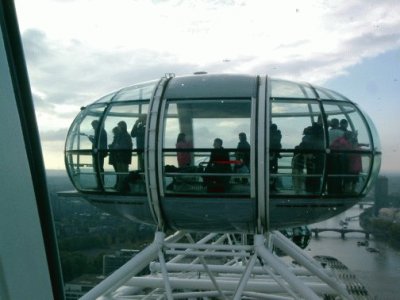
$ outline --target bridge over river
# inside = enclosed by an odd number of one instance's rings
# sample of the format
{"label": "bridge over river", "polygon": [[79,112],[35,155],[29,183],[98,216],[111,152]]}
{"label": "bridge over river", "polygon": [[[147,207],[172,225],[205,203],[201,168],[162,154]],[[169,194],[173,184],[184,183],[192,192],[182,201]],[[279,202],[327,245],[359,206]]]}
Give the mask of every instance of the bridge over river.
{"label": "bridge over river", "polygon": [[333,232],[337,232],[341,234],[342,239],[344,239],[346,233],[351,233],[356,232],[360,233],[365,234],[366,239],[369,239],[370,233],[364,230],[358,229],[339,228],[313,228],[309,230],[314,233],[315,237],[317,238],[319,237],[319,233],[328,231]]}

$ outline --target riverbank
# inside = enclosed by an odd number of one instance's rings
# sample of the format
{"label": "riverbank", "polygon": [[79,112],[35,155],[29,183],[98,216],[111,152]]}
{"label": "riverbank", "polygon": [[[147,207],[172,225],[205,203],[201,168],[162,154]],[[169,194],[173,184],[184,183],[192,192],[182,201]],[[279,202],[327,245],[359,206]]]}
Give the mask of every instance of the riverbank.
{"label": "riverbank", "polygon": [[377,240],[383,241],[388,243],[396,249],[400,251],[400,224],[395,221],[382,218],[374,216],[373,207],[367,209],[360,214],[360,226],[365,230],[373,234]]}
{"label": "riverbank", "polygon": [[[400,281],[400,251],[388,243],[384,239],[378,239],[375,235],[371,235],[370,239],[366,240],[365,235],[357,232],[346,234],[344,240],[338,232],[321,232],[318,238],[313,236],[309,245],[305,250],[310,256],[324,255],[333,257],[337,259],[347,266],[356,277],[367,289],[371,299],[380,300],[398,299],[398,284]],[[310,228],[342,228],[344,220],[348,220],[347,228],[352,229],[361,229],[358,216],[364,212],[358,205],[355,206],[337,216],[322,222],[310,225]],[[368,246],[364,245],[368,241]]]}

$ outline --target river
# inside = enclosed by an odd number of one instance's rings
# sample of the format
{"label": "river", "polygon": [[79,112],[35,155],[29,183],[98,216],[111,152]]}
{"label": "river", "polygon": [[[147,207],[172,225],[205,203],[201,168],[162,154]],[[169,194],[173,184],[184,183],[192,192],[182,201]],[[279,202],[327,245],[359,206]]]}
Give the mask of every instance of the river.
{"label": "river", "polygon": [[[383,241],[378,241],[370,234],[368,247],[361,246],[357,243],[366,241],[365,234],[359,233],[346,233],[345,239],[342,239],[340,233],[334,232],[321,232],[318,238],[313,237],[306,250],[310,256],[321,255],[325,255],[335,257],[348,267],[364,285],[373,299],[381,300],[382,299],[386,300],[400,299],[399,291],[400,279],[400,251],[395,249]],[[358,216],[363,210],[357,205],[341,214],[323,222],[310,225],[309,228],[341,228],[340,221],[344,221],[348,217]],[[347,228],[352,229],[360,229],[358,218],[348,222]],[[369,247],[378,250],[378,252],[371,252],[366,249]]]}

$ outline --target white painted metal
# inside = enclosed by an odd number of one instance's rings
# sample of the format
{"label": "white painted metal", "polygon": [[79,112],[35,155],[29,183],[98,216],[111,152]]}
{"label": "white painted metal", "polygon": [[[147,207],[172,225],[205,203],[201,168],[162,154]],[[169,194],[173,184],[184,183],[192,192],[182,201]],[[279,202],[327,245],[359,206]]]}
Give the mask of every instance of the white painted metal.
{"label": "white painted metal", "polygon": [[[174,263],[168,262],[166,265],[167,270],[171,272],[200,272],[204,271],[204,267],[200,264],[196,264],[192,263],[190,264],[178,263]],[[245,271],[246,267],[236,265],[232,266],[228,265],[218,265],[208,264],[208,268],[209,268],[211,272],[226,273],[237,274],[241,274]],[[288,270],[293,273],[297,276],[310,276],[311,274],[307,269],[299,267],[295,268],[291,267],[288,267]],[[161,268],[159,263],[155,262],[150,262],[150,272],[161,272]],[[256,266],[252,269],[252,273],[258,275],[266,274],[266,271],[262,267]],[[326,271],[329,274],[333,274],[327,268]]]}
{"label": "white painted metal", "polygon": [[258,233],[262,233],[267,227],[267,217],[266,212],[268,204],[268,192],[269,184],[267,184],[269,171],[268,173],[268,146],[269,134],[266,134],[268,125],[266,121],[266,107],[267,103],[266,92],[267,81],[266,77],[259,76],[258,95],[258,107],[257,116],[258,120],[257,133],[257,175],[256,179],[257,183],[256,185],[257,189],[257,227]]}
{"label": "white painted metal", "polygon": [[192,249],[207,250],[205,249],[214,250],[218,250],[235,251],[239,251],[243,250],[248,251],[252,250],[252,247],[247,245],[231,245],[201,244],[196,244],[190,243],[192,244],[186,243],[165,243],[165,246],[170,248],[179,249]]}
{"label": "white painted metal", "polygon": [[[214,286],[209,278],[204,279],[202,278],[170,278],[171,287],[174,289],[209,290],[214,290]],[[246,284],[246,291],[253,291],[261,293],[282,293],[286,291],[283,288],[275,282],[256,281],[252,279]],[[134,277],[126,283],[132,286],[137,286],[143,288],[164,288],[163,277],[154,278],[156,277]],[[321,283],[308,283],[303,285],[311,291],[310,297],[313,293],[314,297],[303,299],[321,299],[316,295],[330,294],[334,293],[334,290],[325,284]],[[239,278],[229,280],[218,280],[218,284],[223,290],[228,292],[231,296],[239,284]]]}
{"label": "white painted metal", "polygon": [[158,231],[155,236],[154,242],[147,247],[129,261],[119,269],[113,273],[105,280],[91,290],[80,299],[85,300],[92,300],[102,296],[110,294],[115,288],[122,284],[134,274],[140,273],[139,272],[150,263],[149,262],[157,257],[158,252],[162,247],[164,238],[164,234]]}
{"label": "white painted metal", "polygon": [[334,289],[339,290],[347,299],[351,299],[351,297],[348,293],[346,289],[345,285],[338,281],[336,278],[325,273],[325,270],[316,262],[302,251],[297,250],[301,250],[298,246],[294,244],[289,242],[285,236],[278,231],[274,231],[272,234],[272,239],[274,244],[283,251],[291,256],[299,263],[322,280],[328,284]]}
{"label": "white painted metal", "polygon": [[[162,248],[164,241],[165,234],[161,232],[156,232],[155,237],[153,243],[140,252],[124,265],[109,276],[97,286],[91,290],[80,299],[85,300],[91,300],[106,296],[107,297],[111,296],[111,293],[121,286],[126,281],[132,276],[134,276],[141,271],[145,267],[153,260],[157,257],[158,251]],[[184,234],[180,232],[179,231],[168,239],[172,241],[181,238]]]}
{"label": "white painted metal", "polygon": [[[324,276],[318,276],[311,270],[288,264],[287,261],[275,256],[271,250],[265,246],[266,237],[262,235],[254,235],[254,245],[244,245],[240,240],[240,236],[235,237],[231,234],[209,234],[196,242],[189,234],[179,233],[174,237],[163,240],[164,234],[157,233],[153,244],[128,262],[129,268],[122,267],[114,273],[102,283],[96,293],[92,291],[82,299],[191,299],[211,297],[221,299],[240,299],[244,297],[251,299],[274,299],[278,300],[295,299],[320,299],[326,295],[339,296],[347,300],[347,296],[343,291],[321,279],[329,278],[331,274]],[[147,275],[137,276],[138,271],[143,268],[143,264],[149,264],[151,273]],[[301,251],[288,241],[286,245],[293,245],[292,249],[287,249],[292,259],[300,257],[293,252]],[[270,241],[279,240],[283,244],[284,237],[276,233],[277,238],[266,236]],[[182,249],[177,256],[171,257],[169,253],[174,253],[173,248]],[[243,251],[251,260],[242,257]],[[318,272],[326,272],[322,267]],[[149,262],[158,257],[158,261]],[[316,261],[309,264],[317,265]]]}
{"label": "white painted metal", "polygon": [[166,269],[165,258],[164,260],[164,255],[161,248],[158,251],[158,255],[161,267],[162,273],[164,280],[165,287],[167,298],[168,300],[172,300],[173,299],[172,295],[172,291],[169,279],[168,273]]}
{"label": "white painted metal", "polygon": [[[226,299],[225,295],[222,292],[218,284],[213,275],[210,271],[206,262],[203,256],[199,256],[199,258],[205,270],[212,282],[214,286],[218,292],[218,294],[222,299]],[[194,244],[192,245],[196,245],[195,242],[191,236],[187,236],[188,240]],[[199,246],[198,244],[197,246]]]}
{"label": "white painted metal", "polygon": [[162,231],[164,222],[162,216],[160,206],[159,192],[157,178],[158,159],[156,159],[156,152],[161,153],[157,149],[158,134],[157,136],[158,121],[160,118],[159,114],[161,105],[161,99],[165,85],[168,80],[169,79],[164,77],[159,82],[153,96],[150,100],[149,107],[149,113],[146,121],[148,130],[145,131],[145,144],[144,155],[145,175],[146,187],[150,209],[157,223],[158,226]]}
{"label": "white painted metal", "polygon": [[270,166],[269,168],[270,160],[270,124],[272,120],[272,113],[271,92],[272,88],[271,87],[271,80],[266,75],[266,81],[265,100],[266,104],[265,121],[265,129],[266,133],[265,137],[266,151],[265,150],[266,156],[265,158],[266,162],[265,169],[266,177],[264,182],[265,188],[265,205],[264,209],[265,217],[265,222],[264,227],[266,233],[270,228],[269,224],[270,210]]}
{"label": "white painted metal", "polygon": [[316,299],[320,299],[311,288],[306,285],[293,274],[289,272],[285,264],[284,264],[274,256],[271,252],[266,249],[264,245],[265,239],[263,235],[256,235],[254,238],[255,248],[257,253],[262,259],[282,276],[296,292],[300,295],[305,299],[311,300]]}
{"label": "white painted metal", "polygon": [[[211,233],[209,234],[197,242],[196,244],[203,244],[208,242],[218,235],[217,233]],[[177,262],[181,260],[186,256],[184,255],[179,255],[170,260],[171,263]],[[185,252],[185,254],[186,254],[191,251],[191,249],[187,249]],[[191,237],[190,234],[186,234],[187,237]]]}
{"label": "white painted metal", "polygon": [[[250,150],[250,178],[256,178],[256,166],[258,163],[258,161],[256,161],[256,151],[257,151],[256,147],[251,147]],[[257,138],[256,134],[257,122],[257,118],[252,117],[250,123],[251,128],[250,133],[250,140],[254,145]],[[257,197],[256,184],[255,180],[250,180],[250,184],[251,184],[250,188],[251,192],[250,197],[251,195],[251,201],[256,201]],[[251,100],[251,116],[255,116],[257,113],[257,97],[253,97]]]}
{"label": "white painted metal", "polygon": [[242,294],[246,285],[247,284],[252,272],[253,268],[254,267],[256,262],[257,256],[254,254],[251,258],[241,279],[240,280],[239,284],[236,291],[235,292],[234,300],[238,300],[241,299]]}

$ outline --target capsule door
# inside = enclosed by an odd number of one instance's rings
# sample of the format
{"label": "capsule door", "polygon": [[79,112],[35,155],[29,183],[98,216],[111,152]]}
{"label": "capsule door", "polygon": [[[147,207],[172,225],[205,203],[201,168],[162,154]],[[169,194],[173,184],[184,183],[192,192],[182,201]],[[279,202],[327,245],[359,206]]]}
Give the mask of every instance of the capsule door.
{"label": "capsule door", "polygon": [[255,202],[252,190],[251,162],[252,124],[252,108],[254,101],[250,98],[218,98],[194,99],[166,99],[163,104],[162,149],[161,163],[163,167],[161,181],[161,206],[168,224],[171,228],[201,231],[250,231],[254,228],[255,212]]}

